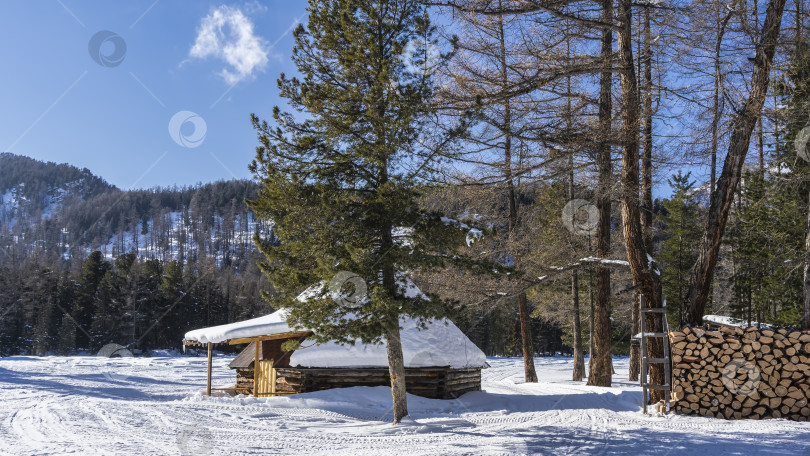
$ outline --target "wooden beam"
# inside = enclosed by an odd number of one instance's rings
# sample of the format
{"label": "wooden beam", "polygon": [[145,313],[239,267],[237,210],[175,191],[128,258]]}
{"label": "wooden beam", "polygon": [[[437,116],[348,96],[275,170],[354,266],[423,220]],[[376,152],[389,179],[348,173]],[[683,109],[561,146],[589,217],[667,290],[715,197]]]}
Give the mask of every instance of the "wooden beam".
{"label": "wooden beam", "polygon": [[[182,343],[183,343],[184,346],[207,346],[207,343],[205,343],[193,340],[188,340],[184,339]],[[214,346],[221,345],[219,344],[223,344],[226,342],[216,342],[218,343],[213,343]]]}
{"label": "wooden beam", "polygon": [[207,361],[207,382],[206,395],[209,396],[211,395],[212,373],[212,356],[213,344],[208,342],[207,346],[208,350]]}
{"label": "wooden beam", "polygon": [[302,331],[298,332],[292,332],[269,335],[260,336],[244,338],[231,339],[227,342],[231,345],[234,345],[248,343],[263,341],[268,340],[287,339],[298,338],[311,335],[313,331]]}
{"label": "wooden beam", "polygon": [[260,349],[262,342],[261,340],[256,340],[254,348],[255,348],[254,353],[254,375],[253,392],[254,397],[258,397],[258,381],[260,373],[259,365]]}
{"label": "wooden beam", "polygon": [[271,365],[270,368],[270,393],[275,394],[276,392],[276,371],[274,367],[273,367],[275,360],[270,360]]}

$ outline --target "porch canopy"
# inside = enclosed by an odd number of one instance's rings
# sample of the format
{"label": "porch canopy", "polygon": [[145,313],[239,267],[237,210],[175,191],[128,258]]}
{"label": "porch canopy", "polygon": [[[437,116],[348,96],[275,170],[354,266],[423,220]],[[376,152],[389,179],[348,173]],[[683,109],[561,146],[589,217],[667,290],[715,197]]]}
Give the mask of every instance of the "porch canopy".
{"label": "porch canopy", "polygon": [[293,330],[286,323],[287,312],[278,311],[271,314],[249,320],[194,330],[185,334],[184,345],[193,345],[227,343],[233,345],[253,342],[257,340],[267,340],[298,337],[311,334],[310,330]]}
{"label": "porch canopy", "polygon": [[244,321],[195,330],[186,333],[183,342],[184,346],[195,345],[206,345],[208,350],[206,395],[210,396],[212,389],[211,385],[212,379],[212,356],[214,344],[225,343],[232,345],[251,343],[255,344],[254,362],[257,366],[260,358],[261,340],[296,339],[302,340],[312,334],[310,330],[298,331],[293,330],[286,324],[286,312],[278,311],[272,314]]}

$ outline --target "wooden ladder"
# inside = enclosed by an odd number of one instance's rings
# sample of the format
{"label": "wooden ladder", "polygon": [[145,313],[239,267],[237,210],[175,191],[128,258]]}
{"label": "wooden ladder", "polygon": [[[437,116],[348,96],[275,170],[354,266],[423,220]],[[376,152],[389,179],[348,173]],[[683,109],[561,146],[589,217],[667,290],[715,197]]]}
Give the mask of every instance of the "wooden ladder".
{"label": "wooden ladder", "polygon": [[[649,390],[661,390],[665,391],[665,412],[669,413],[670,409],[671,387],[671,374],[670,351],[668,332],[669,330],[667,316],[666,301],[662,299],[662,308],[645,308],[645,302],[643,294],[640,301],[640,324],[641,334],[640,341],[642,366],[640,380],[643,392],[643,412],[647,414],[647,408],[649,400]],[[665,385],[654,385],[649,383],[648,377],[651,364],[664,364],[665,380]],[[646,341],[647,337],[662,338],[664,358],[652,358],[648,356],[647,344]],[[661,316],[663,327],[663,332],[646,333],[645,322],[647,313],[657,314]]]}

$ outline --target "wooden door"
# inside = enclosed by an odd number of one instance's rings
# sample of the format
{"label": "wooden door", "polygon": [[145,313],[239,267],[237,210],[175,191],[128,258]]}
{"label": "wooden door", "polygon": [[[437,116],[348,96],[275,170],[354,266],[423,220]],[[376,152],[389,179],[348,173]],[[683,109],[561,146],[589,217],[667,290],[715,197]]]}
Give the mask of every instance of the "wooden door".
{"label": "wooden door", "polygon": [[256,369],[256,395],[272,395],[276,393],[276,371],[273,367],[273,360],[259,360]]}

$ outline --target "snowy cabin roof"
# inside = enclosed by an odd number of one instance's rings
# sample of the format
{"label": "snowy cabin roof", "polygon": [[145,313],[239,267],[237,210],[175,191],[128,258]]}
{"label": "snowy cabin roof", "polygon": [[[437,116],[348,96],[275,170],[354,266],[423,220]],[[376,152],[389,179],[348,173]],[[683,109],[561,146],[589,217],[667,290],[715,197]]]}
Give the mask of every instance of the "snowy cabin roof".
{"label": "snowy cabin roof", "polygon": [[[428,321],[426,329],[420,330],[415,319],[402,318],[401,340],[406,367],[448,366],[452,368],[466,368],[485,367],[486,361],[484,353],[474,344],[450,321],[446,319]],[[381,367],[388,366],[387,353],[385,344],[364,344],[358,340],[353,346],[329,342],[298,349],[290,357],[290,366],[331,368],[340,367]],[[269,315],[241,322],[190,331],[185,336],[185,340],[203,343],[214,343],[223,342],[231,339],[256,337],[294,332],[286,323],[287,311],[279,310]]]}
{"label": "snowy cabin roof", "polygon": [[[423,367],[446,366],[453,368],[478,368],[487,366],[485,355],[454,323],[446,319],[428,321],[424,329],[420,329],[416,319],[401,318],[401,339],[405,367]],[[386,344],[364,344],[358,339],[354,345],[343,345],[333,342],[298,348],[290,357],[290,366],[331,368],[340,367],[388,367]],[[185,340],[202,343],[219,343],[234,339],[257,337],[288,333],[298,333],[308,330],[293,329],[288,326],[286,320],[288,311],[280,310],[269,315],[239,322],[186,332]],[[408,278],[400,278],[401,290],[405,296],[429,299]],[[312,286],[298,296],[298,300],[310,299],[325,291],[325,285]]]}

